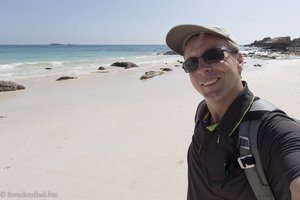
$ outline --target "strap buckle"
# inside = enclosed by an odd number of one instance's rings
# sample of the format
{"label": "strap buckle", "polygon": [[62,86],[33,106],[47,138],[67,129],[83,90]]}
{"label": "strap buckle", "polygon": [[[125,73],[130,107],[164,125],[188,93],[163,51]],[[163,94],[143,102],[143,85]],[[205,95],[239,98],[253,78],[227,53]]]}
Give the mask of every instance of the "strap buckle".
{"label": "strap buckle", "polygon": [[250,150],[250,142],[248,137],[239,136],[239,147],[243,149],[251,151]]}
{"label": "strap buckle", "polygon": [[242,157],[237,158],[237,160],[239,164],[240,168],[245,169],[247,169],[255,167],[255,161],[253,155],[249,154],[251,155],[247,155]]}

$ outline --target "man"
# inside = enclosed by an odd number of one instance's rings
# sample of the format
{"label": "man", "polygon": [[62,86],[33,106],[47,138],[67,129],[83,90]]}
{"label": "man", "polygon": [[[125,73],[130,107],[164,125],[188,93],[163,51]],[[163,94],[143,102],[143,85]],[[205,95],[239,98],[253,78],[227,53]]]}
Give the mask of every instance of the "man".
{"label": "man", "polygon": [[[241,80],[241,75],[243,64],[243,58],[238,45],[232,36],[223,27],[218,27],[191,25],[179,25],[169,31],[166,38],[166,43],[171,49],[184,57],[183,70],[189,74],[191,82],[195,89],[204,97],[204,101],[200,103],[197,110],[194,134],[188,152],[188,200],[213,200],[230,199],[252,200],[256,199],[253,191],[250,186],[244,170],[233,164],[239,156],[239,151],[237,147],[239,126],[247,116],[252,105],[257,99],[248,88],[247,83]],[[300,200],[300,125],[281,111],[266,112],[262,117],[258,135],[258,149],[264,171],[275,199],[285,200],[289,199]]]}

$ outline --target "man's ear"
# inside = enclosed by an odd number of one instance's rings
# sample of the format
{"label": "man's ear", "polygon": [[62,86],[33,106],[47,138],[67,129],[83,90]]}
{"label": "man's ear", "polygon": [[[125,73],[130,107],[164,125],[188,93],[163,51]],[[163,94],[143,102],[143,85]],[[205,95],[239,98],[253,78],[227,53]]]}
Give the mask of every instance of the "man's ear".
{"label": "man's ear", "polygon": [[237,65],[239,74],[241,75],[243,69],[244,59],[243,55],[240,51],[237,55]]}

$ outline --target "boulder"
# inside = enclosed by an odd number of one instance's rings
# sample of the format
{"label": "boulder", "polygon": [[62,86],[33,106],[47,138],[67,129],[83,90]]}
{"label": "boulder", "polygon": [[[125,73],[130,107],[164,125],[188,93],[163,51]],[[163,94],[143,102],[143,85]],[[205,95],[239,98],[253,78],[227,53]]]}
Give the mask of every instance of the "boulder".
{"label": "boulder", "polygon": [[0,92],[8,91],[12,91],[24,89],[26,88],[22,85],[15,83],[11,81],[0,81]]}
{"label": "boulder", "polygon": [[163,74],[163,72],[161,71],[147,71],[149,72],[145,72],[145,74],[140,77],[140,80],[142,80],[155,77],[155,76]]}
{"label": "boulder", "polygon": [[64,76],[59,78],[55,81],[59,81],[73,79],[77,79],[77,77],[74,77]]}
{"label": "boulder", "polygon": [[102,66],[101,66],[97,69],[100,70],[105,70],[106,68]]}
{"label": "boulder", "polygon": [[287,48],[289,52],[290,52],[296,55],[300,55],[300,47],[296,47],[292,46]]}
{"label": "boulder", "polygon": [[262,40],[256,41],[249,45],[253,46],[260,47],[264,48],[277,50],[286,51],[288,46],[291,44],[291,40],[290,36],[285,36],[287,37],[277,37],[273,38],[267,37]]}
{"label": "boulder", "polygon": [[178,55],[176,52],[172,51],[169,51],[162,53],[162,55]]}
{"label": "boulder", "polygon": [[178,55],[176,52],[172,51],[168,51],[164,52],[158,53],[155,55]]}
{"label": "boulder", "polygon": [[49,67],[44,68],[47,70],[51,70],[53,68]]}
{"label": "boulder", "polygon": [[295,38],[297,39],[292,40],[290,46],[293,47],[300,47],[300,38]]}
{"label": "boulder", "polygon": [[170,68],[160,68],[160,70],[165,71],[172,71],[172,69]]}
{"label": "boulder", "polygon": [[119,67],[124,67],[122,68],[127,69],[135,67],[139,67],[139,66],[131,62],[116,62],[110,65],[112,66]]}

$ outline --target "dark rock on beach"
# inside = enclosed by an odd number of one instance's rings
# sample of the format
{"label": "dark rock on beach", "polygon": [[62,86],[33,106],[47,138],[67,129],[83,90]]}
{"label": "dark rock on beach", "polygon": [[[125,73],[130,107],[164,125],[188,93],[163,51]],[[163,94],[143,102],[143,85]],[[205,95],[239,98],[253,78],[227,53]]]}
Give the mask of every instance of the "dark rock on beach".
{"label": "dark rock on beach", "polygon": [[288,47],[287,49],[289,52],[294,54],[300,56],[300,47]]}
{"label": "dark rock on beach", "polygon": [[55,81],[59,81],[73,79],[77,79],[77,77],[64,76],[59,78]]}
{"label": "dark rock on beach", "polygon": [[291,44],[288,48],[287,46],[288,51],[295,53],[296,55],[300,55],[300,38],[295,38],[297,39],[292,40]]}
{"label": "dark rock on beach", "polygon": [[172,69],[170,68],[159,68],[163,71],[172,71]]}
{"label": "dark rock on beach", "polygon": [[145,74],[140,77],[140,81],[141,80],[152,78],[158,75],[160,75],[164,73],[161,71],[147,71],[149,72],[145,72]]}
{"label": "dark rock on beach", "polygon": [[277,50],[286,51],[288,46],[291,44],[291,39],[288,35],[287,37],[277,37],[273,38],[267,37],[262,40],[256,41],[254,41],[251,45],[258,47],[262,47],[264,48]]}
{"label": "dark rock on beach", "polygon": [[97,69],[99,70],[93,73],[109,73],[110,71],[105,68],[106,67],[101,66]]}
{"label": "dark rock on beach", "polygon": [[140,77],[140,81],[141,80],[152,78],[158,75],[164,74],[164,72],[168,72],[173,70],[170,68],[160,68],[160,71],[149,71],[145,72],[145,74]]}
{"label": "dark rock on beach", "polygon": [[131,62],[116,62],[111,65],[112,66],[119,67],[123,67],[125,69],[134,68],[135,67],[139,67],[139,66]]}
{"label": "dark rock on beach", "polygon": [[290,36],[285,36],[287,37],[278,37],[270,38],[272,37],[267,37],[261,40],[257,40],[252,43],[248,45],[245,45],[246,47],[249,46],[259,47],[264,49],[274,51],[283,54],[295,54],[300,55],[300,38],[296,38],[292,40]]}
{"label": "dark rock on beach", "polygon": [[22,85],[15,83],[11,81],[0,81],[0,92],[10,91],[21,90],[26,88]]}
{"label": "dark rock on beach", "polygon": [[292,40],[290,46],[291,47],[300,47],[300,38],[295,38],[297,39]]}
{"label": "dark rock on beach", "polygon": [[47,70],[51,70],[53,68],[48,67],[44,68]]}
{"label": "dark rock on beach", "polygon": [[102,66],[101,66],[97,69],[100,70],[105,70],[106,68]]}

